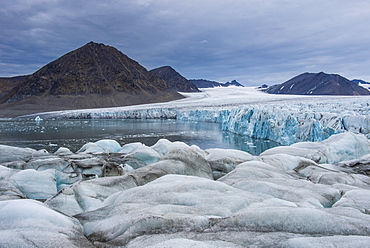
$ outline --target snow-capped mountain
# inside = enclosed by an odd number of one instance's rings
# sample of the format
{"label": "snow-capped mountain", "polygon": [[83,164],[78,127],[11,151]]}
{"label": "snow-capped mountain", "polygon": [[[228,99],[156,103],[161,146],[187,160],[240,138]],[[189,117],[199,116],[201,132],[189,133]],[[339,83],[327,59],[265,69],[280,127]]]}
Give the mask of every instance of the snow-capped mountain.
{"label": "snow-capped mountain", "polygon": [[190,79],[190,81],[194,83],[198,88],[207,88],[222,87],[235,86],[244,87],[244,86],[235,80],[230,81],[232,82],[221,83],[214,81],[207,80],[203,79]]}
{"label": "snow-capped mountain", "polygon": [[370,95],[370,91],[366,89],[355,84],[349,80],[339,75],[335,74],[327,74],[323,72],[318,73],[304,73],[293,78],[281,84],[270,86],[266,91],[267,93],[276,94],[286,94],[309,95]]}

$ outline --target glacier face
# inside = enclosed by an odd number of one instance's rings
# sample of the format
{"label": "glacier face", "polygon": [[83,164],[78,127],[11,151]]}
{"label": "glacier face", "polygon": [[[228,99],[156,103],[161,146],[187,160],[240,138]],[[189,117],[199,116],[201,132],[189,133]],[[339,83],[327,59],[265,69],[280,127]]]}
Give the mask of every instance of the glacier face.
{"label": "glacier face", "polygon": [[327,109],[323,111],[321,109],[322,105],[318,104],[309,106],[302,104],[297,104],[289,106],[285,105],[263,106],[251,106],[232,109],[225,119],[222,120],[222,126],[223,130],[229,131],[240,134],[258,138],[273,140],[281,144],[288,145],[302,141],[322,141],[334,134],[348,131],[368,135],[370,126],[370,119],[368,114],[362,115],[353,111],[337,111],[339,112],[329,111],[331,107],[326,105]]}
{"label": "glacier face", "polygon": [[333,103],[303,103],[267,105],[256,105],[242,106],[221,110],[201,110],[179,111],[176,119],[184,121],[210,121],[222,123],[222,129],[231,132],[242,135],[246,135],[251,137],[272,140],[284,145],[288,145],[302,141],[322,141],[334,134],[349,131],[355,133],[366,134],[369,138],[370,126],[370,109],[367,102],[363,102],[360,106],[361,111],[351,110],[349,105],[340,105],[334,108]]}
{"label": "glacier face", "polygon": [[256,138],[267,139],[286,145],[302,141],[321,141],[329,137],[333,134],[349,131],[355,133],[360,133],[370,137],[370,97],[334,97],[326,96],[314,97],[292,96],[273,96],[251,89],[234,89],[209,89],[199,95],[199,93],[188,94],[188,99],[167,103],[103,109],[64,111],[39,115],[43,118],[66,118],[97,119],[175,119],[179,121],[201,121],[221,123],[223,130]]}
{"label": "glacier face", "polygon": [[205,108],[201,109],[171,108],[127,110],[122,111],[76,112],[71,112],[58,116],[58,118],[107,119],[115,118],[120,119],[175,119],[179,121],[201,121],[222,123],[222,130],[231,132],[256,138],[269,139],[284,145],[288,145],[302,141],[321,141],[329,137],[333,134],[349,131],[351,132],[365,134],[368,138],[370,135],[370,107],[365,102],[361,112],[359,111],[349,110],[347,105],[339,105],[337,109],[333,109],[332,104],[312,103],[297,103],[289,105],[285,104],[273,105],[253,105],[228,108]]}

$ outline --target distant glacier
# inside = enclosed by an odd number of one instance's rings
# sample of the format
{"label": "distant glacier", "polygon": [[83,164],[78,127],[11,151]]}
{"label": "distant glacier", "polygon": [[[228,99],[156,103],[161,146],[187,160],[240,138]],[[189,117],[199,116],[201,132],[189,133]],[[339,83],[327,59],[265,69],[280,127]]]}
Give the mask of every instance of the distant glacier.
{"label": "distant glacier", "polygon": [[231,89],[209,89],[201,93],[190,93],[188,99],[166,103],[104,109],[81,110],[57,112],[44,114],[42,118],[99,119],[175,119],[179,121],[200,121],[221,123],[223,130],[242,135],[246,135],[255,138],[268,139],[286,145],[304,141],[321,141],[335,134],[349,131],[355,133],[360,133],[370,137],[370,97],[331,97],[325,96],[313,97],[291,96],[273,96],[248,88],[233,88]]}

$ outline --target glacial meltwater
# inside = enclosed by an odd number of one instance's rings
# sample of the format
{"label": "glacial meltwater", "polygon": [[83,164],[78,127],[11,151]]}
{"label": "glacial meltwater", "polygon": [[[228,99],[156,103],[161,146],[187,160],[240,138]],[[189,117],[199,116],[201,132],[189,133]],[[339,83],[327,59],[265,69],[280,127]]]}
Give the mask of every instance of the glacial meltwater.
{"label": "glacial meltwater", "polygon": [[134,142],[140,142],[150,146],[156,143],[159,139],[163,138],[173,141],[181,141],[191,145],[197,145],[202,149],[217,148],[239,149],[250,153],[254,155],[258,155],[265,150],[278,145],[277,143],[267,140],[256,139],[227,132],[221,130],[221,124],[204,122],[180,122],[173,120],[144,120],[120,119],[64,120],[42,120],[38,122],[34,120],[17,119],[5,120],[0,120],[0,144],[21,147],[27,147],[35,149],[45,149],[50,152],[54,152],[60,147],[68,147],[71,151],[75,152],[86,143],[104,139],[112,139],[117,141],[122,145]]}

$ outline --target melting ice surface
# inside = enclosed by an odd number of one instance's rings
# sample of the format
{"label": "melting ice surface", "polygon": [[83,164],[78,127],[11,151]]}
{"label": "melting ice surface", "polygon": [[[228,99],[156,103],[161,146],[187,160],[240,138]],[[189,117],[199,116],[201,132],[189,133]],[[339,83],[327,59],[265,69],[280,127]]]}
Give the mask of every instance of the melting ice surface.
{"label": "melting ice surface", "polygon": [[73,151],[77,151],[81,146],[89,142],[94,142],[100,139],[111,139],[116,140],[122,144],[136,142],[141,142],[147,145],[152,145],[162,138],[168,139],[172,141],[182,141],[192,145],[197,145],[203,149],[212,148],[229,148],[243,150],[255,155],[259,154],[265,150],[278,145],[270,140],[255,139],[245,136],[235,134],[221,130],[221,124],[217,123],[201,122],[181,122],[174,120],[143,120],[139,119],[133,120],[102,119],[72,120],[68,119],[64,120],[55,120],[49,119],[36,121],[33,119],[19,119],[17,120],[4,120],[0,121],[0,143],[7,145],[33,148],[34,149],[45,149],[52,152],[63,146],[69,148]]}

